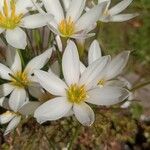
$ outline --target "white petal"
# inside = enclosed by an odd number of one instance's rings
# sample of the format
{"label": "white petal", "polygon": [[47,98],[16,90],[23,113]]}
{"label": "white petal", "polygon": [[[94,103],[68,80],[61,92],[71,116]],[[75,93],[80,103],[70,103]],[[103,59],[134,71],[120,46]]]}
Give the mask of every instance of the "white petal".
{"label": "white petal", "polygon": [[108,63],[110,59],[110,57],[109,56],[106,56],[102,57],[94,62],[89,66],[86,69],[82,74],[79,82],[81,85],[85,85],[87,89],[90,89],[94,84],[96,85],[100,76]]}
{"label": "white petal", "polygon": [[68,42],[70,43],[68,43],[64,53],[63,56],[62,61],[62,65],[63,73],[65,80],[69,86],[70,85],[76,83],[78,83],[79,79],[80,71],[80,64],[78,52],[77,48],[74,42],[70,41]]}
{"label": "white petal", "polygon": [[138,16],[140,14],[136,13],[132,13],[134,14],[123,14],[115,15],[111,17],[110,16],[110,21],[115,22],[121,22],[126,21]]}
{"label": "white petal", "polygon": [[44,26],[47,25],[47,22],[50,22],[53,17],[49,15],[49,16],[44,15],[37,13],[39,14],[35,14],[24,17],[21,21],[22,21],[21,26],[22,27],[26,28],[31,29],[39,28]]}
{"label": "white petal", "polygon": [[88,54],[88,63],[90,64],[94,62],[94,61],[98,59],[102,56],[101,51],[101,49],[97,40],[94,40],[90,46]]}
{"label": "white petal", "polygon": [[0,106],[6,109],[9,109],[8,98],[4,97],[1,97],[0,100]]}
{"label": "white petal", "polygon": [[65,11],[67,11],[69,7],[72,0],[63,0],[62,3],[63,1],[63,5],[65,9]]}
{"label": "white petal", "polygon": [[9,105],[12,110],[16,112],[17,112],[18,109],[25,103],[26,99],[26,91],[25,90],[20,88],[16,88],[11,94],[9,100]]}
{"label": "white petal", "polygon": [[35,75],[38,79],[38,80],[42,87],[50,93],[54,95],[62,96],[66,95],[66,91],[67,87],[66,84],[53,73],[51,72],[46,72],[41,70],[37,70],[33,73],[35,73]]}
{"label": "white petal", "polygon": [[66,113],[64,117],[69,117],[73,115],[74,113],[72,109],[70,110]]}
{"label": "white petal", "polygon": [[0,98],[3,97],[7,96],[8,95],[12,92],[15,87],[9,83],[5,83],[5,84],[0,85]]}
{"label": "white petal", "polygon": [[75,23],[76,21],[81,15],[85,6],[85,4],[86,0],[72,0],[70,4],[70,6],[67,12],[66,18],[67,16],[67,18],[71,17],[71,18]]}
{"label": "white petal", "polygon": [[122,0],[122,1],[110,9],[109,12],[111,15],[112,16],[117,14],[121,12],[128,7],[133,0]]}
{"label": "white petal", "polygon": [[21,116],[18,116],[14,117],[8,125],[4,133],[4,135],[6,135],[12,131],[14,129],[15,129],[20,122],[21,120]]}
{"label": "white petal", "polygon": [[107,4],[107,2],[104,2],[94,7],[83,15],[81,17],[77,22],[76,25],[77,30],[75,31],[79,31],[87,29],[91,26],[97,22],[100,16],[104,11],[105,8]]}
{"label": "white petal", "polygon": [[55,61],[50,67],[48,72],[52,72],[51,71],[56,75],[59,77],[61,73],[60,68],[60,66],[58,62],[59,61]]}
{"label": "white petal", "polygon": [[125,89],[119,87],[105,86],[107,87],[97,88],[92,90],[88,92],[88,94],[89,98],[85,101],[87,102],[98,105],[103,105],[108,106],[116,104],[121,102],[126,99],[129,95],[129,92]]}
{"label": "white petal", "polygon": [[62,52],[63,51],[63,47],[61,39],[59,35],[57,35],[55,39],[56,39],[56,41],[59,51]]}
{"label": "white petal", "polygon": [[62,20],[64,19],[64,15],[62,7],[59,1],[60,0],[43,0],[44,5],[48,13],[52,14],[53,15],[54,15],[55,20],[56,18],[57,23],[58,23]]}
{"label": "white petal", "polygon": [[43,68],[46,63],[47,63],[51,56],[52,50],[52,48],[49,48],[49,49],[45,51],[45,52],[40,55],[35,57],[30,61],[29,62],[26,67],[24,71],[30,73],[30,76],[32,74],[35,69],[39,69]]}
{"label": "white petal", "polygon": [[38,99],[40,98],[43,92],[42,93],[42,88],[39,84],[35,83],[32,83],[31,86],[28,87],[29,93],[34,97]]}
{"label": "white petal", "polygon": [[9,46],[6,51],[6,60],[10,68],[14,73],[18,71],[20,71],[18,72],[22,71],[22,66],[20,57],[18,51],[16,51],[16,49],[10,46]]}
{"label": "white petal", "polygon": [[11,70],[6,66],[0,63],[0,78],[8,80],[12,79],[11,78],[9,74],[13,74]]}
{"label": "white petal", "polygon": [[117,80],[109,80],[111,81],[107,81],[105,84],[105,86],[113,86],[122,87],[126,87],[127,84],[123,81]]}
{"label": "white petal", "polygon": [[116,56],[110,63],[107,69],[107,73],[106,77],[108,80],[113,78],[120,74],[122,72],[126,65],[128,61],[130,52],[129,51],[125,51],[121,53]]}
{"label": "white petal", "polygon": [[27,0],[23,2],[21,1],[23,0],[18,0],[16,4],[16,11],[19,15],[21,13],[25,14],[26,13],[30,10],[31,10],[31,9],[33,6],[33,4],[31,0]]}
{"label": "white petal", "polygon": [[5,29],[0,28],[0,35],[4,30]]}
{"label": "white petal", "polygon": [[18,110],[20,114],[25,115],[23,116],[33,115],[35,110],[42,104],[39,102],[28,102],[26,103]]}
{"label": "white petal", "polygon": [[40,124],[41,123],[42,123],[46,121],[55,120],[62,118],[71,108],[72,106],[72,104],[67,101],[66,98],[62,97],[58,97],[53,99],[52,99],[43,104],[38,108],[37,109],[34,114],[34,116]]}
{"label": "white petal", "polygon": [[80,71],[81,75],[86,69],[86,67],[81,61],[80,63]]}
{"label": "white petal", "polygon": [[6,39],[9,44],[14,47],[20,49],[25,49],[26,45],[27,45],[26,36],[25,32],[20,28],[18,27],[12,30],[6,30]]}
{"label": "white petal", "polygon": [[5,124],[9,122],[15,115],[16,114],[9,112],[11,111],[8,111],[0,115],[0,124]]}
{"label": "white petal", "polygon": [[86,126],[88,126],[92,125],[95,119],[95,116],[93,111],[90,107],[90,106],[85,103],[81,103],[83,104],[74,104],[73,106],[73,110],[76,117],[78,121],[82,124]]}

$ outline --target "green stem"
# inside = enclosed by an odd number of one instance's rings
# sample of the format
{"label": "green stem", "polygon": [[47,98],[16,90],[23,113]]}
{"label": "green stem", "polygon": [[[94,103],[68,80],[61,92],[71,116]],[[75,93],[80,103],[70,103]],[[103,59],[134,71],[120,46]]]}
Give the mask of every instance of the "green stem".
{"label": "green stem", "polygon": [[49,144],[49,147],[53,149],[54,150],[56,149],[54,145],[49,139],[44,129],[43,130],[43,126],[40,125],[41,129],[44,134],[44,135],[47,140]]}
{"label": "green stem", "polygon": [[68,150],[72,150],[73,145],[77,138],[80,130],[81,125],[78,125],[71,140],[68,147]]}
{"label": "green stem", "polygon": [[32,44],[32,41],[28,32],[26,28],[25,30],[25,34],[26,32],[27,38],[28,40],[32,50],[35,54],[36,56],[36,50],[35,52],[34,48]]}
{"label": "green stem", "polygon": [[25,67],[25,63],[23,58],[22,53],[18,48],[17,51],[20,57],[21,61],[23,67]]}
{"label": "green stem", "polygon": [[136,90],[141,88],[149,84],[150,84],[150,81],[149,81],[147,82],[146,82],[136,86],[129,91],[133,92],[136,91]]}

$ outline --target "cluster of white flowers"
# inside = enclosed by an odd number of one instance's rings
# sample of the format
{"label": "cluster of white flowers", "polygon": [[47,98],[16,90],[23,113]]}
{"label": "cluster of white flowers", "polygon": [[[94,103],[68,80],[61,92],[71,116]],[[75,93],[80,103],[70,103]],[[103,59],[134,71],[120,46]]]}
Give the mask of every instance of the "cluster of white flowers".
{"label": "cluster of white flowers", "polygon": [[[86,65],[80,60],[79,53],[80,49],[76,45],[76,40],[83,40],[94,35],[95,34],[90,32],[95,28],[98,21],[105,22],[119,22],[128,20],[134,18],[138,14],[120,14],[133,0],[123,0],[111,9],[108,8],[112,0],[99,0],[97,4],[92,3],[92,7],[87,7],[86,0],[42,0],[42,2],[31,0],[1,0],[0,5],[0,33],[6,40],[8,44],[6,55],[6,60],[5,64],[0,63],[0,77],[4,83],[0,85],[0,105],[7,110],[5,113],[0,115],[0,123],[2,124],[9,123],[5,132],[6,135],[17,126],[21,120],[22,116],[34,116],[39,123],[60,119],[69,115],[74,115],[81,124],[89,126],[94,122],[95,115],[92,109],[87,103],[97,105],[110,107],[109,106],[122,102],[129,97],[130,93],[126,88],[125,82],[118,79],[118,75],[122,72],[128,61],[130,51],[125,51],[119,54],[113,59],[109,56],[102,56],[101,49],[97,40],[93,41],[88,51],[88,62]],[[48,26],[56,37],[56,41],[57,47],[62,56],[59,65],[57,59],[50,67],[47,71],[41,69],[49,62],[55,45],[29,61],[25,68],[22,65],[22,58],[20,55],[20,49],[25,49],[27,45],[26,33],[25,33],[24,29],[34,29],[46,26]],[[51,95],[51,98],[47,98],[45,102],[38,101],[46,94]],[[61,42],[61,38],[67,39],[67,43],[65,46]],[[33,96],[36,101],[32,101]]]}

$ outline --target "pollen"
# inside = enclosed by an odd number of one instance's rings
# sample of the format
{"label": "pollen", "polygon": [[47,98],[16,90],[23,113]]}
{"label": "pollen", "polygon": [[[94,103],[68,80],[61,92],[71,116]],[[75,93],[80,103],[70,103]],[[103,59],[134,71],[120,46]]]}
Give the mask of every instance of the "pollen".
{"label": "pollen", "polygon": [[104,87],[105,83],[105,80],[103,79],[99,81],[98,84],[101,88]]}
{"label": "pollen", "polygon": [[[4,0],[4,4],[3,8],[0,12],[0,27],[6,29],[13,29],[17,27],[21,21],[21,20],[23,16],[23,14],[22,13],[18,14],[16,14],[16,0],[10,0],[10,3],[8,0]],[[8,4],[9,3],[11,4]]]}
{"label": "pollen", "polygon": [[83,101],[88,98],[88,96],[84,85],[80,86],[79,86],[76,84],[72,84],[67,91],[67,97],[70,102],[75,103],[79,103]]}
{"label": "pollen", "polygon": [[16,72],[14,75],[10,75],[12,79],[12,84],[18,87],[25,87],[29,85],[30,81],[28,78],[27,73],[25,72],[18,72],[20,71]]}
{"label": "pollen", "polygon": [[74,34],[75,30],[75,25],[70,16],[68,19],[65,19],[61,21],[58,27],[59,30],[61,34],[65,37],[69,37]]}

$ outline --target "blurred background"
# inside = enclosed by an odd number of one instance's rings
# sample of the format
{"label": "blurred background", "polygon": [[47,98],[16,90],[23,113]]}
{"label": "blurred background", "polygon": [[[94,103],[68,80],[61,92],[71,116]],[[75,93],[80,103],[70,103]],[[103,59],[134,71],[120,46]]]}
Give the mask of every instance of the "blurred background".
{"label": "blurred background", "polygon": [[[67,144],[72,138],[76,138],[74,143],[73,149],[78,150],[82,149],[85,150],[117,150],[141,150],[150,149],[150,84],[134,92],[135,102],[129,110],[124,110],[120,114],[120,109],[116,108],[108,109],[109,108],[94,109],[97,113],[96,120],[95,124],[89,128],[85,127],[81,127],[73,118],[63,119],[57,122],[49,122],[41,126],[36,123],[34,119],[30,119],[28,122],[25,118],[19,128],[13,133],[4,138],[1,132],[0,141],[0,149],[9,150],[7,149],[22,150],[45,150],[54,149],[55,145],[59,149],[65,148]],[[150,81],[150,0],[134,0],[125,12],[131,13],[138,12],[140,15],[134,19],[126,22],[118,23],[101,23],[99,32],[96,37],[100,44],[104,53],[105,54],[109,54],[113,56],[124,50],[131,50],[131,55],[130,60],[126,69],[122,76],[126,78],[131,84],[133,87],[141,83],[144,83]],[[119,0],[112,0],[112,6],[121,1]],[[4,59],[4,55],[1,51],[0,57]],[[141,122],[141,115],[144,119],[144,122]],[[5,128],[5,126],[1,126],[1,130]],[[75,130],[79,130],[76,134]],[[132,114],[128,114],[129,111]],[[0,45],[2,47],[1,42]]]}

